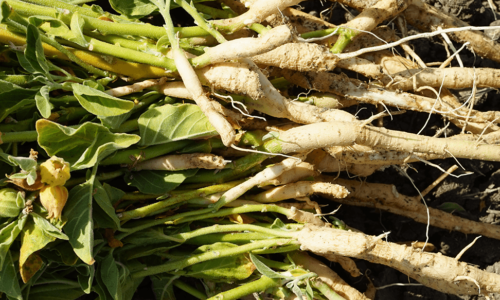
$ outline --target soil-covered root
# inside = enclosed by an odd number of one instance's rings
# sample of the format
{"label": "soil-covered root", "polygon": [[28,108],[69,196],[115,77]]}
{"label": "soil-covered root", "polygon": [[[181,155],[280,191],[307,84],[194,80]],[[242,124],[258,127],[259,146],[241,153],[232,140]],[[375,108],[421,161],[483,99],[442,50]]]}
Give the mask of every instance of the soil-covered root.
{"label": "soil-covered root", "polygon": [[291,199],[306,197],[308,197],[316,193],[322,194],[327,194],[332,197],[339,198],[345,198],[349,192],[344,187],[340,185],[322,182],[300,181],[299,182],[291,183],[268,190],[255,195],[248,195],[243,198],[263,203],[271,203]]}
{"label": "soil-covered root", "polygon": [[273,179],[267,181],[260,184],[260,186],[264,186],[271,185],[277,186],[295,182],[307,177],[320,175],[319,173],[312,164],[305,162],[301,162],[292,169],[284,171],[281,175]]}
{"label": "soil-covered root", "polygon": [[[497,145],[481,144],[475,141],[436,138],[381,128],[346,122],[323,122],[313,124],[305,125],[288,130],[279,134],[279,142],[282,153],[292,153],[333,146],[350,146],[357,144],[368,146],[377,149],[383,149],[413,153],[417,152],[441,155],[447,157],[465,158],[492,161],[500,161],[500,147]],[[318,137],[317,132],[328,132],[329,134]]]}
{"label": "soil-covered root", "polygon": [[453,89],[473,88],[474,83],[478,89],[483,87],[500,88],[500,70],[488,68],[464,68],[454,67],[452,68],[446,68],[442,69],[438,68],[431,68],[406,70],[398,74],[393,74],[395,83],[391,86],[395,88],[403,90],[408,90],[424,86],[428,86],[438,88],[443,87]]}
{"label": "soil-covered root", "polygon": [[255,23],[260,23],[266,19],[269,16],[273,14],[279,14],[280,11],[282,11],[288,7],[295,5],[303,1],[304,0],[259,0],[252,3],[249,10],[242,14],[234,18],[229,19],[217,20],[212,22],[216,27],[221,29],[226,28],[233,32],[239,30],[245,26],[249,26]]}
{"label": "soil-covered root", "polygon": [[486,272],[471,266],[464,262],[460,262],[455,259],[438,254],[423,252],[412,247],[384,241],[382,236],[376,237],[354,232],[311,225],[307,224],[303,229],[294,235],[301,245],[301,250],[307,250],[320,255],[331,253],[366,260],[370,262],[389,266],[401,272],[425,285],[441,292],[458,295],[473,295],[500,292],[500,275]]}
{"label": "soil-covered root", "polygon": [[135,84],[124,86],[118,87],[107,90],[106,89],[106,93],[114,97],[120,97],[134,93],[139,92],[140,92],[144,89],[153,87],[161,85],[165,83],[167,79],[166,77],[161,77],[163,78],[155,79],[149,79],[144,81],[133,83]]}
{"label": "soil-covered root", "polygon": [[302,87],[319,91],[332,93],[346,97],[346,98],[376,105],[381,104],[397,107],[401,109],[432,113],[437,113],[451,119],[469,119],[475,122],[498,122],[500,118],[500,112],[494,111],[482,112],[475,110],[471,110],[470,114],[464,109],[457,111],[447,105],[436,99],[403,92],[391,91],[376,87],[371,87],[359,80],[350,78],[344,74],[336,74],[324,72],[314,72],[300,73],[287,70],[283,70],[282,73],[287,80]]}
{"label": "soil-covered root", "polygon": [[383,69],[380,65],[378,65],[366,59],[359,57],[352,57],[354,58],[343,59],[338,61],[337,67],[355,72],[364,76],[370,78],[377,80],[381,80],[384,82],[390,82],[390,78],[384,74]]}
{"label": "soil-covered root", "polygon": [[220,62],[224,62],[240,58],[251,57],[268,52],[282,45],[293,41],[293,37],[292,33],[288,27],[284,25],[281,25],[270,30],[262,36],[257,38],[242,38],[235,40],[226,42],[210,48],[206,48],[205,53],[202,55],[193,59],[192,62],[196,67],[202,67],[206,65]]}
{"label": "soil-covered root", "polygon": [[227,161],[223,157],[211,154],[201,153],[193,153],[189,154],[169,155],[155,158],[138,163],[134,168],[135,171],[144,170],[170,170],[168,171],[199,168],[206,169],[223,169],[225,166]]}
{"label": "soil-covered root", "polygon": [[343,204],[375,208],[383,210],[413,219],[417,222],[449,230],[458,231],[467,234],[480,234],[491,238],[500,239],[500,228],[494,225],[465,219],[434,208],[427,208],[421,201],[419,196],[412,197],[398,193],[394,185],[371,183],[336,178],[329,176],[320,176],[315,179],[330,182],[344,186],[350,192],[348,196],[343,199],[330,197],[326,194],[324,197]]}
{"label": "soil-covered root", "polygon": [[245,63],[223,63],[214,65],[197,70],[197,73],[204,84],[214,88],[234,93],[246,95],[254,100],[244,102],[247,106],[274,117],[281,118],[286,118],[298,123],[307,124],[332,120],[340,120],[352,122],[357,122],[354,116],[345,111],[321,108],[296,101],[291,101],[282,96],[280,92],[274,88],[267,78],[254,63],[244,59]]}
{"label": "soil-covered root", "polygon": [[330,71],[334,69],[339,60],[337,56],[330,53],[326,47],[317,44],[309,43],[289,43],[278,47],[266,53],[254,56],[252,59],[255,63],[264,65],[300,71]]}
{"label": "soil-covered root", "polygon": [[287,218],[303,224],[310,224],[321,227],[330,225],[321,220],[319,217],[309,212],[297,209],[296,207],[292,206],[290,210],[290,212]]}
{"label": "soil-covered root", "polygon": [[364,295],[357,290],[353,288],[349,285],[336,273],[327,266],[320,261],[310,256],[305,252],[296,251],[289,254],[294,263],[318,275],[315,280],[319,280],[325,283],[336,292],[341,296],[347,300],[369,300]]}
{"label": "soil-covered root", "polygon": [[196,103],[220,135],[225,146],[230,146],[235,143],[236,135],[231,125],[221,114],[216,111],[203,89],[198,76],[193,69],[182,51],[178,49],[174,49],[174,59],[179,72],[186,87],[191,94]]}

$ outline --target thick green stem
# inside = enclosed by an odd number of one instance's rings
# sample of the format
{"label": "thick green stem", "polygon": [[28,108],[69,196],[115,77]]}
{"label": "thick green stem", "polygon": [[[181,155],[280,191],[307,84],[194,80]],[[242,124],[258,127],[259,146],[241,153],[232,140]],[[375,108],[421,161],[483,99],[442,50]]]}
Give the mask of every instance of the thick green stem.
{"label": "thick green stem", "polygon": [[328,300],[346,300],[346,299],[338,294],[325,283],[319,280],[311,280],[312,284],[314,288],[318,289]]}
{"label": "thick green stem", "polygon": [[236,17],[236,13],[231,10],[226,10],[218,9],[205,5],[199,3],[195,3],[197,4],[194,4],[195,8],[200,12],[211,15],[213,19],[217,18],[226,19]]}
{"label": "thick green stem", "polygon": [[189,266],[206,261],[237,255],[244,254],[254,250],[288,244],[297,244],[297,241],[290,239],[273,239],[267,240],[256,241],[252,243],[227,249],[223,249],[216,251],[212,251],[190,255],[189,257],[169,262],[162,265],[155,266],[151,266],[144,270],[136,272],[131,274],[132,278],[138,278],[176,270],[180,270]]}
{"label": "thick green stem", "polygon": [[175,280],[173,284],[173,285],[182,290],[197,298],[198,299],[203,300],[207,299],[206,295],[198,290],[192,286],[180,280]]}
{"label": "thick green stem", "polygon": [[246,231],[251,231],[261,233],[268,235],[279,237],[293,237],[293,233],[280,230],[271,229],[259,226],[248,224],[236,224],[232,225],[217,225],[206,227],[189,232],[177,234],[170,237],[178,239],[187,240],[199,236],[215,233],[231,232]]}
{"label": "thick green stem", "polygon": [[19,132],[13,132],[1,133],[0,138],[0,144],[12,143],[21,142],[32,142],[37,140],[37,132],[35,131],[21,131]]}
{"label": "thick green stem", "polygon": [[239,184],[245,180],[238,180],[218,185],[208,186],[210,187],[203,188],[177,195],[171,197],[165,200],[154,203],[137,209],[124,212],[119,217],[121,221],[124,221],[136,218],[141,218],[149,215],[154,214],[163,209],[167,207],[172,206],[177,204],[202,195],[209,195],[220,192],[226,191]]}
{"label": "thick green stem", "polygon": [[[96,176],[96,179],[100,181],[104,181],[116,178],[121,176],[125,173],[124,172],[123,170],[119,170],[115,171],[105,173],[102,173]],[[73,178],[68,180],[65,185],[66,187],[73,186],[79,184],[80,184],[86,181],[86,177],[82,177],[78,178]]]}
{"label": "thick green stem", "polygon": [[266,276],[262,276],[261,278],[257,280],[252,282],[246,283],[238,287],[218,294],[208,299],[211,300],[222,300],[220,299],[228,300],[232,300],[239,299],[243,297],[254,293],[258,293],[270,288],[275,287],[281,286],[283,284],[282,279],[276,278],[270,278]]}
{"label": "thick green stem", "polygon": [[221,209],[214,213],[212,208],[203,209],[175,215],[164,219],[165,224],[179,224],[198,220],[223,217],[229,215],[236,214],[240,214],[252,212],[273,212],[282,214],[288,217],[292,214],[289,209],[274,205],[246,205],[241,207]]}
{"label": "thick green stem", "polygon": [[226,242],[235,244],[239,245],[248,243],[252,241],[272,238],[273,237],[260,233],[216,233],[214,234],[209,234],[201,236],[195,237],[187,241],[186,240],[186,244],[202,246],[202,245],[211,244],[219,242]]}
{"label": "thick green stem", "polygon": [[203,17],[199,14],[195,8],[191,6],[184,0],[174,0],[174,1],[193,17],[193,18],[197,24],[215,38],[219,43],[223,43],[227,41],[222,34],[212,27],[208,25],[208,24]]}
{"label": "thick green stem", "polygon": [[0,124],[0,133],[1,131],[3,135],[7,132],[14,131],[28,131],[30,128],[33,121],[32,119],[28,119],[20,121],[8,123],[4,123]]}
{"label": "thick green stem", "polygon": [[221,183],[233,178],[238,175],[258,165],[262,162],[269,157],[269,155],[258,153],[253,153],[246,156],[240,158],[232,162],[230,168],[214,174],[212,170],[203,170],[197,173],[197,175],[189,178],[184,181],[184,183],[199,183],[204,182]]}
{"label": "thick green stem", "polygon": [[100,165],[127,164],[131,164],[138,160],[140,162],[145,160],[150,159],[181,149],[194,142],[190,140],[182,140],[180,141],[172,142],[170,143],[152,146],[142,149],[129,149],[118,151],[114,154],[101,162]]}
{"label": "thick green stem", "polygon": [[303,33],[302,32],[301,37],[305,39],[312,38],[323,37],[331,34],[337,31],[338,34],[338,29],[336,28],[327,28],[329,29],[325,29],[314,31]]}
{"label": "thick green stem", "polygon": [[[155,39],[159,39],[165,35],[165,28],[142,23],[116,23],[81,15],[85,22],[84,26],[84,30],[92,31],[96,30],[102,34],[106,34],[142,36]],[[10,5],[19,13],[26,16],[39,15],[57,18],[58,16],[58,9],[43,6],[30,4],[16,0],[9,0],[8,3]],[[174,28],[175,32],[179,32],[180,37],[192,37],[205,36],[209,35],[206,31],[199,27],[182,27],[178,28]],[[61,21],[70,25],[72,13],[66,14],[60,14]]]}
{"label": "thick green stem", "polygon": [[342,53],[345,48],[348,44],[349,45],[353,38],[359,34],[359,31],[355,31],[350,29],[341,28],[339,31],[340,35],[333,47],[329,51],[335,54]]}

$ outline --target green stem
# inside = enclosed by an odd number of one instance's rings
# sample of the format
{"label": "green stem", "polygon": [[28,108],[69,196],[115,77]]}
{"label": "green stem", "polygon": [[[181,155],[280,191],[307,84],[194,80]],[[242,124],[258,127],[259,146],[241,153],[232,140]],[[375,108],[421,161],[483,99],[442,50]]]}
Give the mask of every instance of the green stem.
{"label": "green stem", "polygon": [[258,233],[214,233],[216,234],[211,234],[195,237],[187,241],[186,240],[186,244],[202,246],[202,245],[211,244],[219,242],[226,242],[240,245],[248,243],[252,241],[272,238],[273,237]]}
{"label": "green stem", "polygon": [[205,20],[198,12],[195,8],[190,5],[184,0],[174,0],[174,2],[178,4],[180,6],[187,12],[191,15],[197,24],[216,39],[219,43],[223,43],[227,41],[223,35],[215,29],[213,27],[209,26],[207,22]]}
{"label": "green stem", "polygon": [[317,289],[329,300],[346,300],[346,299],[338,294],[329,286],[325,283],[319,280],[311,280],[312,286]]}
{"label": "green stem", "polygon": [[80,14],[87,16],[96,18],[100,17],[100,14],[88,8],[75,5],[62,1],[56,0],[25,0],[25,2],[27,2],[53,8],[65,9],[70,11],[73,12],[77,12]]}
{"label": "green stem", "polygon": [[[123,170],[119,170],[110,172],[104,173],[102,173],[96,176],[96,179],[100,181],[104,181],[116,178],[121,176],[125,173],[124,172]],[[73,186],[79,184],[80,184],[86,181],[86,177],[83,177],[79,178],[74,178],[67,181],[65,185],[66,187]]]}
{"label": "green stem", "polygon": [[291,214],[290,210],[279,206],[262,204],[263,205],[246,205],[242,207],[231,208],[221,209],[214,213],[212,208],[203,209],[179,214],[163,219],[165,224],[179,224],[199,220],[213,218],[218,218],[234,214],[240,214],[252,212],[273,212],[282,214],[286,216],[290,216]]}
{"label": "green stem", "polygon": [[[305,39],[312,38],[314,38],[326,36],[333,33],[338,29],[336,28],[328,28],[330,29],[325,29],[314,31],[308,32],[301,34],[301,37]],[[337,32],[338,34],[338,31]]]}
{"label": "green stem", "polygon": [[275,269],[285,270],[285,271],[293,269],[293,265],[287,263],[276,261],[269,259],[266,258],[259,255],[256,255],[261,262],[262,262],[269,267]]}
{"label": "green stem", "polygon": [[57,112],[60,116],[57,120],[58,123],[62,123],[63,124],[74,120],[79,119],[88,114],[90,113],[85,109],[81,107],[69,107]]}
{"label": "green stem", "polygon": [[192,286],[187,284],[180,280],[175,280],[173,283],[173,285],[182,290],[197,298],[198,299],[203,300],[207,299],[206,295],[198,290]]}
{"label": "green stem", "polygon": [[194,141],[188,140],[182,140],[164,144],[152,146],[142,149],[138,148],[134,149],[128,149],[115,152],[113,155],[107,158],[100,163],[100,165],[127,164],[133,163],[138,160],[143,161],[147,159],[151,159],[183,148],[188,145]]}
{"label": "green stem", "polygon": [[221,183],[233,178],[238,175],[245,172],[258,165],[262,162],[269,157],[269,155],[258,153],[253,153],[246,156],[240,158],[232,162],[230,168],[232,169],[227,169],[223,170],[216,174],[213,174],[213,170],[200,170],[197,175],[186,179],[183,183],[200,183],[204,182]]}
{"label": "green stem", "polygon": [[194,5],[196,9],[200,12],[211,15],[213,19],[225,19],[232,18],[236,16],[236,15],[237,14],[230,10],[226,10],[218,9],[205,5],[199,3],[195,3]]}
{"label": "green stem", "polygon": [[[109,72],[101,70],[84,62],[70,51],[54,40],[49,38],[40,32],[40,37],[42,42],[51,46],[55,48],[60,52],[67,56],[70,60],[74,62],[89,72],[95,74],[99,76],[106,77],[110,76]],[[27,34],[27,27],[24,26],[10,19],[5,19],[5,23],[12,27],[13,27]]]}
{"label": "green stem", "polygon": [[342,53],[345,48],[349,45],[353,38],[359,34],[361,32],[348,29],[342,28],[340,30],[339,29],[340,35],[333,47],[330,50],[330,52],[335,54]]}
{"label": "green stem", "polygon": [[18,132],[13,132],[1,133],[0,138],[0,144],[12,143],[21,142],[32,142],[37,140],[37,132],[35,131],[20,131]]}
{"label": "green stem", "polygon": [[218,294],[208,299],[211,300],[222,300],[220,299],[229,300],[235,300],[254,293],[258,293],[266,290],[273,287],[277,287],[282,285],[282,279],[276,278],[270,278],[266,276],[262,276],[260,279],[250,282],[244,284],[238,287]]}
{"label": "green stem", "polygon": [[142,207],[132,210],[124,212],[119,217],[121,221],[125,221],[136,218],[141,218],[155,213],[165,208],[188,200],[196,197],[200,197],[200,195],[208,195],[220,192],[226,191],[237,185],[242,183],[245,180],[238,180],[218,185],[208,186],[210,187],[203,188],[177,195],[171,197],[165,200],[161,201]]}
{"label": "green stem", "polygon": [[[165,35],[165,28],[142,23],[116,23],[82,15],[85,22],[83,29],[89,31],[97,31],[103,34],[142,36],[155,39],[159,39]],[[12,6],[17,12],[25,16],[40,15],[58,18],[58,9],[43,6],[30,4],[16,0],[9,0],[8,4]],[[179,32],[180,37],[196,37],[209,35],[206,31],[199,27],[182,27],[173,29],[175,32]],[[70,25],[72,13],[69,14],[60,14],[60,19],[65,23]]]}
{"label": "green stem", "polygon": [[18,121],[17,123],[13,122],[5,124],[5,123],[0,124],[0,133],[1,131],[3,136],[6,132],[15,131],[26,131],[30,128],[33,121],[32,119],[25,119],[27,120]]}
{"label": "green stem", "polygon": [[112,132],[125,133],[133,131],[139,130],[139,128],[138,119],[134,119],[126,121],[120,125],[118,129],[114,130],[111,130]]}
{"label": "green stem", "polygon": [[293,233],[280,230],[271,229],[249,224],[235,224],[233,225],[217,225],[206,227],[189,232],[173,235],[170,237],[177,239],[187,240],[196,237],[209,234],[216,233],[232,232],[245,231],[251,231],[273,236],[278,237],[293,237]]}
{"label": "green stem", "polygon": [[253,23],[249,28],[257,33],[262,35],[269,31],[271,28],[265,26],[259,23]]}
{"label": "green stem", "polygon": [[132,278],[138,278],[176,270],[180,270],[189,266],[206,261],[232,256],[248,253],[248,252],[259,249],[272,247],[291,243],[296,245],[297,241],[290,239],[273,239],[269,240],[263,240],[227,249],[223,249],[216,251],[211,251],[198,254],[193,254],[188,257],[174,261],[168,262],[162,265],[152,266],[149,267],[145,270],[139,271],[131,274]]}

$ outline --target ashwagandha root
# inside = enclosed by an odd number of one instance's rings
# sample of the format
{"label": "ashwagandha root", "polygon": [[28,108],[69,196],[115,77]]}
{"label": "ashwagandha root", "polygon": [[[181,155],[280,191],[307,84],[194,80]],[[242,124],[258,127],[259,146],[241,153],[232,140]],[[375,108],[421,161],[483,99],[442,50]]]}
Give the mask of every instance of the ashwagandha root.
{"label": "ashwagandha root", "polygon": [[432,98],[406,93],[396,92],[390,91],[375,87],[371,87],[364,83],[356,79],[349,78],[344,74],[339,75],[325,72],[313,72],[301,73],[285,70],[281,73],[287,80],[304,88],[341,95],[347,98],[376,105],[383,103],[388,106],[394,106],[402,109],[432,113],[437,113],[451,119],[469,119],[474,122],[482,122],[499,121],[500,113],[496,111],[483,112],[472,110],[469,116],[462,110],[456,111],[440,101]]}
{"label": "ashwagandha root", "polygon": [[331,254],[326,254],[322,255],[330,261],[335,262],[340,264],[342,268],[346,271],[353,277],[358,277],[363,274],[359,269],[356,264],[351,258],[330,253]]}
{"label": "ashwagandha root", "polygon": [[442,69],[438,68],[428,68],[421,70],[414,69],[410,70],[406,70],[397,74],[393,74],[394,80],[395,82],[392,87],[403,90],[408,90],[412,89],[416,86],[418,88],[424,86],[428,86],[437,88],[442,87],[453,89],[471,88],[475,84],[477,88],[487,87],[496,88],[500,88],[500,71],[496,69],[486,68],[464,68],[455,67],[451,68],[446,68]]}
{"label": "ashwagandha root", "polygon": [[474,295],[500,292],[500,275],[484,271],[449,257],[438,254],[423,252],[412,247],[384,241],[382,236],[376,237],[354,232],[311,225],[307,224],[302,230],[294,235],[301,245],[301,250],[307,250],[320,255],[332,253],[339,255],[366,260],[373,263],[377,263],[389,266],[401,272],[425,285],[441,292],[458,295]]}
{"label": "ashwagandha root", "polygon": [[223,157],[212,154],[200,153],[189,154],[169,155],[155,158],[138,163],[134,168],[135,171],[144,170],[180,170],[197,168],[208,169],[224,169],[226,162]]}
{"label": "ashwagandha root", "polygon": [[233,93],[246,95],[256,101],[249,101],[245,103],[248,107],[278,118],[287,118],[298,123],[306,124],[331,120],[342,120],[346,121],[357,122],[356,118],[345,111],[319,108],[312,105],[301,103],[297,101],[291,101],[282,96],[279,91],[275,89],[266,77],[255,64],[248,60],[241,60],[249,63],[223,63],[197,70],[198,73],[203,83],[215,89],[224,90]]}
{"label": "ashwagandha root", "polygon": [[320,175],[319,173],[312,164],[305,162],[301,162],[292,169],[284,171],[281,175],[273,179],[264,182],[259,185],[263,186],[272,185],[277,186],[295,182],[307,177]]}
{"label": "ashwagandha root", "polygon": [[178,71],[187,89],[192,95],[192,97],[213,126],[220,135],[225,146],[231,146],[235,141],[236,135],[230,123],[220,114],[216,111],[203,90],[199,78],[180,49],[174,49],[174,57]]}
{"label": "ashwagandha root", "polygon": [[310,256],[304,252],[295,251],[289,254],[294,263],[301,266],[305,269],[317,274],[316,280],[319,280],[325,283],[336,292],[341,296],[347,300],[369,300],[364,295],[357,290],[353,288],[349,285],[336,273],[327,266],[320,261]]}
{"label": "ashwagandha root", "polygon": [[[500,161],[500,147],[496,145],[480,144],[473,141],[435,138],[377,127],[367,126],[344,122],[323,122],[297,127],[279,134],[279,139],[282,153],[288,153],[304,151],[331,146],[351,146],[357,144],[368,146],[377,149],[383,149],[408,152],[412,153],[417,152],[441,155],[444,157],[450,157],[475,159],[493,161]],[[329,134],[322,135],[318,138],[317,132],[324,132]]]}
{"label": "ashwagandha root", "polygon": [[334,69],[339,60],[338,57],[330,53],[326,47],[317,44],[309,43],[288,43],[266,53],[252,57],[252,61],[258,64],[300,71],[329,71]]}
{"label": "ashwagandha root", "polygon": [[106,89],[106,93],[114,97],[120,97],[134,93],[139,92],[140,92],[144,89],[149,88],[156,86],[161,85],[165,83],[167,79],[166,77],[161,77],[163,78],[155,79],[151,79],[139,82],[137,82],[131,85],[118,87],[107,90]]}
{"label": "ashwagandha root", "polygon": [[324,222],[317,216],[309,212],[297,209],[296,207],[291,207],[290,209],[290,213],[287,217],[287,218],[303,224],[309,224],[321,227],[325,226],[329,225],[328,224]]}
{"label": "ashwagandha root", "polygon": [[[491,238],[500,239],[500,228],[494,225],[465,219],[434,208],[427,208],[422,202],[420,196],[411,197],[398,193],[394,185],[383,184],[362,182],[331,177],[332,176],[321,176],[315,179],[335,183],[344,186],[350,193],[345,199],[334,198],[324,194],[324,197],[343,204],[376,208],[407,217],[421,223],[449,230],[458,231],[467,234],[477,234],[486,236]],[[427,212],[429,212],[429,219],[427,213]]]}
{"label": "ashwagandha root", "polygon": [[277,14],[282,11],[286,8],[298,4],[304,0],[258,0],[251,4],[250,9],[246,12],[234,18],[214,21],[212,23],[218,28],[227,28],[231,31],[237,31],[245,26],[249,26],[255,23],[260,23],[264,20],[269,16],[273,14]]}
{"label": "ashwagandha root", "polygon": [[349,193],[343,186],[321,182],[299,181],[274,188],[255,195],[248,195],[243,197],[246,199],[264,203],[271,203],[290,199],[294,199],[304,197],[308,197],[316,193],[323,194],[327,194],[332,197],[337,198],[345,198]]}
{"label": "ashwagandha root", "polygon": [[288,27],[284,25],[281,25],[270,30],[262,36],[257,38],[242,38],[235,40],[226,42],[210,48],[206,48],[204,54],[192,59],[192,63],[195,67],[200,68],[210,64],[221,62],[225,62],[236,59],[255,56],[264,53],[268,52],[282,45],[293,41],[293,37],[292,33]]}

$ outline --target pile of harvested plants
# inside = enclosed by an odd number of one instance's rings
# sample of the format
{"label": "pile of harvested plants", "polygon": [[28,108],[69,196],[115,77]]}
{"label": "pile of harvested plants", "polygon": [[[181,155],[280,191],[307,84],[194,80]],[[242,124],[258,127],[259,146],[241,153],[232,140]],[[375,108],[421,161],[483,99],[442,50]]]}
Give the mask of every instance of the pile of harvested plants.
{"label": "pile of harvested plants", "polygon": [[[500,88],[500,71],[492,68],[475,68],[459,59],[465,47],[484,59],[500,62],[500,45],[477,28],[420,0],[340,0],[320,5],[331,5],[328,11],[305,13],[302,6],[320,6],[319,1],[283,0],[214,1],[110,0],[107,11],[89,1],[37,0],[1,0],[0,37],[0,172],[0,243],[0,299],[133,299],[137,289],[148,285],[157,300],[191,296],[197,299],[375,299],[379,286],[371,284],[360,291],[344,281],[364,275],[358,267],[360,261],[385,265],[405,274],[410,285],[420,284],[441,292],[458,295],[489,295],[500,292],[500,276],[459,260],[464,251],[452,258],[432,251],[428,233],[433,227],[500,240],[500,226],[467,219],[453,212],[464,209],[456,202],[436,208],[427,205],[426,195],[449,175],[466,176],[473,170],[456,170],[461,161],[500,162],[500,110],[480,110],[475,108],[478,90]],[[361,206],[397,214],[423,224],[427,239],[406,244],[393,242],[389,230],[372,235],[364,233],[335,216],[336,203]],[[411,41],[440,37],[449,49],[448,58],[437,63],[418,56]],[[400,193],[396,182],[367,180],[389,168],[407,176],[414,193]],[[428,189],[410,179],[412,168],[437,168],[442,174]],[[427,120],[419,132],[408,131],[396,121],[421,113]],[[348,11],[351,17],[337,24],[330,24],[328,14],[339,13],[332,6]],[[458,165],[445,170],[438,160],[452,158]],[[339,275],[328,266],[327,259],[345,270]],[[427,121],[446,125],[432,130]],[[458,91],[469,91],[470,97],[458,98]]]}

